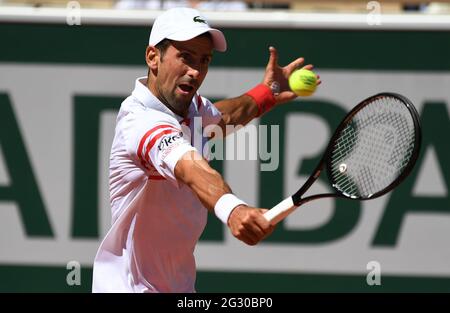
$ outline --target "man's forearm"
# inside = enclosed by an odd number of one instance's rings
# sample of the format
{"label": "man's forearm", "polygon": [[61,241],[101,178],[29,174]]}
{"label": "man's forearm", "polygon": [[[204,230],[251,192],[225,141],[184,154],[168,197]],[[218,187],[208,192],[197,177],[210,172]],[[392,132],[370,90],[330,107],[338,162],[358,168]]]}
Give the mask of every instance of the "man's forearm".
{"label": "man's forearm", "polygon": [[222,117],[221,126],[223,130],[225,130],[224,134],[228,134],[226,127],[227,125],[238,126],[244,126],[250,122],[254,118],[260,116],[271,109],[276,104],[276,100],[271,89],[266,84],[259,84],[241,96],[236,98],[223,100],[215,103],[216,108],[222,113]]}
{"label": "man's forearm", "polygon": [[247,124],[254,118],[258,115],[259,109],[254,99],[248,95],[245,94],[235,98],[222,100],[214,104],[217,109],[222,113],[222,120],[225,125],[232,125],[234,126],[241,125],[243,126]]}
{"label": "man's forearm", "polygon": [[228,225],[228,220],[231,213],[235,208],[242,205],[246,205],[246,203],[233,195],[231,189],[218,172],[211,168],[207,162],[201,158],[199,154],[193,151],[189,151],[178,162],[175,168],[175,176],[181,181],[191,188],[205,207],[211,212],[215,214],[224,224]]}
{"label": "man's forearm", "polygon": [[175,168],[175,173],[176,177],[191,188],[205,207],[212,212],[214,211],[214,207],[220,197],[227,193],[231,193],[231,189],[218,172],[211,168],[207,162],[198,154],[194,152],[188,152],[178,162]]}

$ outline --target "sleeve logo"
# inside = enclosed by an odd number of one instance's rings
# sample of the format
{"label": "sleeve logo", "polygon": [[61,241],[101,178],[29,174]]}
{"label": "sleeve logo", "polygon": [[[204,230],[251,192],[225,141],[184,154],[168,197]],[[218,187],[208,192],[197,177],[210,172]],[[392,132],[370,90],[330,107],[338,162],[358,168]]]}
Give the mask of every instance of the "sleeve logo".
{"label": "sleeve logo", "polygon": [[162,138],[158,146],[158,150],[161,151],[167,148],[176,142],[183,138],[183,133],[181,132],[174,134],[169,134],[163,137]]}

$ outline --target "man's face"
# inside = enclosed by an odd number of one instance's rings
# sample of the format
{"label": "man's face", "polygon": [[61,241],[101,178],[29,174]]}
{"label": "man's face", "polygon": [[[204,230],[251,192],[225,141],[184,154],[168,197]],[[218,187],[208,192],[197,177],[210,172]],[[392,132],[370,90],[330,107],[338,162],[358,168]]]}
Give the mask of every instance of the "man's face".
{"label": "man's face", "polygon": [[[212,57],[213,44],[210,38],[206,36],[200,36],[187,41],[172,41],[162,57],[159,57],[159,62],[154,84],[150,87],[157,97],[171,109],[175,113],[181,116],[186,116],[188,109],[193,97],[205,78],[208,71],[208,67]],[[157,51],[158,55],[161,52]]]}

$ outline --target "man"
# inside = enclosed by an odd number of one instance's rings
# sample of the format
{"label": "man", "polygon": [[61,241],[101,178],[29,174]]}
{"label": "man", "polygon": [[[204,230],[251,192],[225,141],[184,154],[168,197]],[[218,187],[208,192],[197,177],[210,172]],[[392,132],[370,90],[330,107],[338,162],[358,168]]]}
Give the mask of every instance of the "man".
{"label": "man", "polygon": [[226,43],[223,32],[210,28],[205,19],[197,10],[185,8],[175,8],[167,11],[158,17],[153,25],[146,53],[149,76],[137,79],[134,91],[122,104],[118,115],[110,162],[110,190],[113,224],[101,245],[94,262],[93,292],[195,292],[195,262],[193,254],[195,246],[206,224],[207,211],[214,212],[221,221],[227,225],[234,236],[250,245],[255,245],[271,233],[274,227],[262,216],[266,210],[252,207],[236,197],[218,172],[212,169],[185,133],[190,131],[193,137],[201,129],[192,122],[195,117],[202,117],[202,127],[217,125],[224,129],[226,125],[243,125],[277,105],[295,99],[295,94],[288,89],[287,78],[292,71],[303,64],[303,59],[299,58],[282,69],[277,64],[277,53],[274,47],[270,47],[270,57],[262,83],[240,97],[220,101],[214,104],[196,93],[207,73],[213,50],[226,51]]}

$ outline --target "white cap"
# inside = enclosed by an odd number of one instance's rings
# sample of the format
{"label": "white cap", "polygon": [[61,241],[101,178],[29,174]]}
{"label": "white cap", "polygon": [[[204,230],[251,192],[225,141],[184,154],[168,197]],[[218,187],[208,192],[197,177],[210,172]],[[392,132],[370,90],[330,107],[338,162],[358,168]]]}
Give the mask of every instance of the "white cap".
{"label": "white cap", "polygon": [[219,30],[210,27],[204,17],[199,11],[189,8],[174,8],[166,11],[162,14],[158,16],[153,24],[149,40],[149,45],[154,46],[166,38],[175,41],[186,41],[196,37],[204,33],[209,32],[212,36],[214,47],[214,49],[221,52],[226,51],[227,46],[224,34]]}

